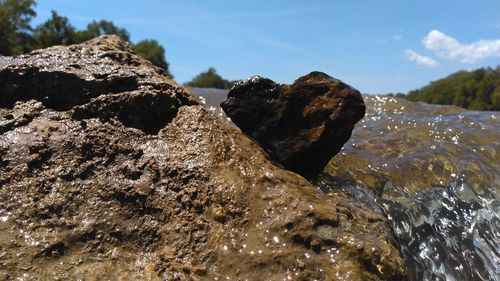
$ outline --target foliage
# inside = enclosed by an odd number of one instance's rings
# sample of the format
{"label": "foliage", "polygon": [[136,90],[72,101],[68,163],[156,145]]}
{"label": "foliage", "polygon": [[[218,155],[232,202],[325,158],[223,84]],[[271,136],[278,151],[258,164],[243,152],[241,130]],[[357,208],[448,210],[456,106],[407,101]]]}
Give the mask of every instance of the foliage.
{"label": "foliage", "polygon": [[496,69],[488,68],[483,68],[472,71],[461,71],[453,74],[443,79],[437,80],[422,88],[409,92],[406,98],[412,101],[422,101],[433,104],[453,104],[465,108],[473,110],[500,110],[500,65]]}
{"label": "foliage", "polygon": [[0,54],[7,55],[16,55],[28,51],[31,38],[29,33],[33,29],[30,25],[31,18],[35,16],[36,14],[32,7],[36,4],[34,0],[0,0]]}
{"label": "foliage", "polygon": [[173,77],[169,70],[169,65],[165,59],[165,52],[163,47],[155,40],[143,40],[134,45],[134,49],[137,54],[150,61],[155,65],[166,70],[170,78],[174,78]]}
{"label": "foliage", "polygon": [[79,32],[78,37],[78,41],[81,42],[86,41],[99,36],[104,35],[108,35],[113,34],[119,36],[122,40],[126,41],[130,41],[130,34],[126,29],[115,26],[112,21],[101,20],[99,21],[93,21],[87,25],[87,29]]}
{"label": "foliage", "polygon": [[211,66],[207,71],[199,74],[190,81],[184,84],[185,86],[194,87],[206,88],[229,89],[237,82],[235,81],[231,81],[224,79],[219,75],[217,74],[216,70]]}
{"label": "foliage", "polygon": [[398,92],[399,93],[390,93],[386,95],[390,97],[406,98],[406,95],[402,93]]}
{"label": "foliage", "polygon": [[74,27],[70,24],[68,18],[59,15],[54,11],[52,11],[52,17],[45,22],[36,27],[33,34],[34,44],[34,49],[40,48],[44,48],[49,47],[55,45],[66,45],[73,44],[77,42],[76,37],[76,31]]}
{"label": "foliage", "polygon": [[35,44],[32,49],[43,48],[55,45],[68,45],[83,42],[102,35],[114,34],[120,37],[122,40],[129,41],[129,35],[128,31],[122,28],[115,26],[113,22],[104,20],[97,21],[93,21],[87,25],[87,29],[78,31],[70,24],[68,18],[59,15],[54,11],[52,11],[52,17],[45,22],[36,27],[33,34],[33,37]]}

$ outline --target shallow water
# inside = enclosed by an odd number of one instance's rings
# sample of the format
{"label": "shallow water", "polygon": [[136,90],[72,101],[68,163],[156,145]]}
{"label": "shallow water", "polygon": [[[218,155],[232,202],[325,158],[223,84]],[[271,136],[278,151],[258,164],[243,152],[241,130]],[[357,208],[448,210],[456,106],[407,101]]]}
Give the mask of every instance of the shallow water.
{"label": "shallow water", "polygon": [[500,184],[499,168],[500,158],[498,154],[500,147],[500,112],[472,112],[453,106],[441,106],[410,102],[405,100],[386,97],[369,96],[364,98],[368,109],[365,118],[357,124],[351,138],[339,154],[334,157],[325,170],[330,174],[365,185],[379,194],[390,192],[391,186],[397,186],[408,192],[414,192],[424,188],[440,186],[444,187],[456,180],[464,179],[472,188],[478,192],[485,188],[498,188]]}
{"label": "shallow water", "polygon": [[[387,97],[370,96],[365,98],[367,114],[354,131],[352,137],[340,154],[333,158],[326,170],[338,182],[335,186],[383,212],[387,217],[406,260],[411,280],[500,280],[500,204],[498,192],[500,186],[499,157],[497,153],[500,147],[500,114],[496,112],[471,112],[452,106],[435,106]],[[326,185],[332,187],[333,181],[325,181]],[[345,184],[338,184],[340,179]]]}
{"label": "shallow water", "polygon": [[[335,156],[326,168],[325,173],[317,183],[324,192],[345,192],[386,215],[406,261],[411,280],[500,280],[500,202],[498,194],[500,187],[500,112],[472,112],[453,106],[428,105],[390,97],[368,96],[364,98],[367,106],[367,114],[354,130],[351,138],[339,154]],[[221,92],[210,94],[201,93],[207,106],[217,113],[221,114],[216,105],[224,99],[225,93]],[[192,89],[196,94],[198,89]]]}
{"label": "shallow water", "polygon": [[[385,214],[390,224],[396,239],[405,258],[411,280],[499,280],[500,274],[500,202],[497,191],[493,189],[485,189],[483,193],[476,193],[464,181],[457,181],[444,188],[428,188],[409,194],[398,188],[393,194],[379,196],[362,185],[353,186],[343,185],[340,189],[375,209]],[[319,185],[324,192],[338,192],[339,186],[332,183],[323,177]]]}
{"label": "shallow water", "polygon": [[429,188],[411,195],[403,195],[399,197],[383,197],[376,200],[379,205],[384,211],[391,224],[409,266],[410,275],[413,280],[497,280],[500,276],[500,216],[500,203],[497,193],[493,190],[487,190],[481,194],[477,194],[464,182],[455,182],[444,188]]}

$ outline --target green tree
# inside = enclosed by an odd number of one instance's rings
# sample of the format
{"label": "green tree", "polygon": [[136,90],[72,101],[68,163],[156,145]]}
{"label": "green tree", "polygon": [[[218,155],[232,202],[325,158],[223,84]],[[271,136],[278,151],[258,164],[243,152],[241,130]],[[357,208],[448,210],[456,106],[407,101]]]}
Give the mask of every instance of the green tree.
{"label": "green tree", "polygon": [[103,20],[98,21],[93,21],[87,25],[87,29],[77,33],[77,40],[79,43],[103,35],[108,35],[113,34],[119,36],[122,40],[126,41],[130,41],[130,34],[126,29],[118,27],[111,21]]}
{"label": "green tree", "polygon": [[35,0],[0,0],[0,54],[7,55],[16,55],[24,52],[29,51],[30,39],[31,39],[30,34],[32,28],[30,24],[31,18],[35,16],[36,14],[33,8],[35,4]]}
{"label": "green tree", "polygon": [[52,11],[52,17],[45,22],[36,27],[33,34],[35,48],[44,48],[49,47],[55,45],[67,45],[76,43],[76,31],[74,27],[70,24],[68,18],[59,15],[54,11]]}
{"label": "green tree", "polygon": [[472,71],[459,71],[445,78],[432,82],[428,85],[419,89],[409,92],[405,98],[414,101],[422,101],[435,104],[452,104],[469,109],[476,110],[500,110],[499,98],[500,88],[500,66],[495,69],[489,68],[483,68]]}
{"label": "green tree", "polygon": [[184,84],[186,86],[193,87],[208,88],[229,89],[233,86],[236,81],[229,81],[223,78],[218,74],[214,68],[210,67],[207,71],[199,74],[190,81]]}
{"label": "green tree", "polygon": [[169,65],[165,58],[165,51],[163,47],[155,40],[143,40],[134,45],[134,49],[137,54],[146,59],[150,61],[155,65],[166,70],[167,73],[172,79],[173,77],[169,70]]}

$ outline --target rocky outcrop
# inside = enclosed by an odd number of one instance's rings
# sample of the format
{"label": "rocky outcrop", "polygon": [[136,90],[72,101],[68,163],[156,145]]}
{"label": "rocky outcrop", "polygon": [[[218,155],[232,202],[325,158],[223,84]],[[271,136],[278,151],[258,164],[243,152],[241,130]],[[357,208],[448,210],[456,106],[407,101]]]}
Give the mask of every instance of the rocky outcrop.
{"label": "rocky outcrop", "polygon": [[235,85],[228,94],[227,100],[221,103],[221,107],[236,125],[245,133],[257,141],[270,155],[273,159],[280,163],[286,168],[309,178],[313,178],[323,171],[324,167],[349,139],[354,126],[365,114],[365,107],[361,93],[348,85],[321,72],[313,72],[298,79],[291,85],[280,85],[268,79],[256,76]]}
{"label": "rocky outcrop", "polygon": [[135,55],[129,46],[113,36],[104,36],[79,45],[54,47],[18,57],[0,57],[0,280],[29,279],[220,280],[282,280],[286,278],[294,280],[399,280],[406,277],[403,260],[392,239],[391,232],[383,215],[343,194],[334,192],[324,195],[301,176],[273,165],[263,150],[251,140],[206,110],[185,90],[167,77],[164,72]]}

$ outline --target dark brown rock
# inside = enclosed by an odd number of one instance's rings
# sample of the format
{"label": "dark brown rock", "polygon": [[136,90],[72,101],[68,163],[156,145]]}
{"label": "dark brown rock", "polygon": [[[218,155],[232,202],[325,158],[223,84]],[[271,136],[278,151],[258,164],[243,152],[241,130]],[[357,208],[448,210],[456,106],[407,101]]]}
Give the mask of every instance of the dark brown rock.
{"label": "dark brown rock", "polygon": [[270,154],[271,158],[282,164],[286,168],[309,178],[316,177],[335,154],[339,152],[343,145],[350,138],[354,125],[365,115],[365,106],[361,94],[355,89],[340,81],[320,72],[313,72],[299,78],[291,85],[281,85],[263,77],[253,77],[234,86],[228,94],[227,100],[221,103],[221,107],[236,125],[245,133],[254,139]]}
{"label": "dark brown rock", "polygon": [[[403,260],[392,239],[385,217],[341,193],[318,196],[318,189],[296,174],[272,165],[262,149],[247,137],[210,113],[183,89],[148,62],[138,57],[114,36],[98,38],[80,45],[51,48],[17,58],[1,58],[0,62],[10,61],[0,67],[0,74],[11,77],[0,82],[0,92],[8,101],[3,100],[0,109],[0,280],[61,280],[282,280],[288,277],[298,280],[399,280],[406,276]],[[115,91],[92,91],[113,80],[116,75],[136,80],[138,85]],[[70,87],[53,88],[49,85],[64,85],[68,76],[76,76]],[[56,58],[63,75],[56,70],[37,66],[54,64]],[[31,93],[24,91],[38,83],[44,86]],[[65,58],[79,57],[71,60],[77,70],[70,68]],[[38,80],[41,71],[49,80]],[[95,71],[102,73],[95,79]]]}

